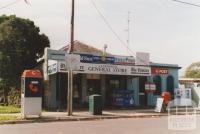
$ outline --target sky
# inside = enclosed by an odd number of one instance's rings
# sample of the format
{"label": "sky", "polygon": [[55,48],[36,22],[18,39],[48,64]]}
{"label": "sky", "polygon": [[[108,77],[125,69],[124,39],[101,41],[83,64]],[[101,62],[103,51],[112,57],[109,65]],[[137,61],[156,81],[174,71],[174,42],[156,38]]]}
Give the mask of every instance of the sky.
{"label": "sky", "polygon": [[[194,62],[200,61],[200,7],[197,7],[179,3],[172,0],[75,0],[75,39],[97,48],[103,49],[104,43],[108,45],[107,51],[119,55],[135,55],[135,52],[149,52],[151,61],[162,63],[177,64],[182,68],[180,71],[180,75],[184,75],[185,68]],[[28,18],[34,21],[36,26],[40,27],[41,33],[45,33],[49,37],[51,48],[58,49],[69,43],[70,39],[70,24],[71,0],[28,0],[30,4],[27,4],[22,0],[15,4],[6,8],[1,8],[10,3],[14,2],[16,0],[0,0],[0,15],[6,14],[7,15],[12,15],[14,14],[19,17]],[[99,11],[101,12],[117,35],[125,42],[128,38],[127,33],[127,28],[128,12],[130,12],[130,39],[129,48],[133,51],[130,54],[127,49],[119,40],[108,27],[100,16],[91,1],[94,1]],[[200,0],[182,0],[184,1],[194,3],[200,5]]]}

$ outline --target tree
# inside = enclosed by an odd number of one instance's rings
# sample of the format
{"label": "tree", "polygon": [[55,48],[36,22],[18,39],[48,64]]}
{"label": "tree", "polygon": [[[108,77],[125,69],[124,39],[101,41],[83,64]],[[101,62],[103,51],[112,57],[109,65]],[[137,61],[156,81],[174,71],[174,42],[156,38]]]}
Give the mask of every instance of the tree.
{"label": "tree", "polygon": [[185,77],[192,78],[200,78],[200,62],[197,62],[193,63],[187,68],[185,73]]}
{"label": "tree", "polygon": [[2,84],[7,87],[19,87],[20,83],[20,78],[23,71],[23,70],[27,69],[31,69],[37,65],[37,60],[43,56],[45,47],[49,47],[49,40],[47,36],[43,34],[40,34],[40,30],[39,27],[35,26],[33,21],[29,20],[30,19],[25,19],[14,16],[15,15],[7,16],[4,15],[0,17],[0,79],[1,77],[0,85],[3,85]]}

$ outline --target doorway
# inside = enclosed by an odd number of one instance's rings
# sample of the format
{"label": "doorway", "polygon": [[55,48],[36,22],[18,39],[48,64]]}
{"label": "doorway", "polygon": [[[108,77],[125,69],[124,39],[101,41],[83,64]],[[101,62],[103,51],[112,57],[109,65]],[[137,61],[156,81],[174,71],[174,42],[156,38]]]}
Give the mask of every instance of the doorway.
{"label": "doorway", "polygon": [[88,96],[94,94],[99,94],[100,96],[101,92],[101,82],[100,75],[94,74],[87,74],[87,85],[88,87],[87,92]]}
{"label": "doorway", "polygon": [[139,102],[140,106],[147,106],[147,93],[145,91],[145,82],[147,82],[147,77],[139,77]]}
{"label": "doorway", "polygon": [[113,92],[116,90],[126,90],[127,88],[127,78],[125,76],[119,75],[107,75],[106,78],[106,85],[105,100],[105,105],[108,106],[113,106]]}
{"label": "doorway", "polygon": [[57,73],[56,76],[57,77],[56,80],[56,99],[57,105],[56,103],[57,107],[57,111],[58,110],[66,109],[67,105],[67,94],[68,88],[67,90],[68,85],[67,76],[65,73]]}
{"label": "doorway", "polygon": [[168,76],[167,79],[167,91],[172,95],[172,99],[174,96],[174,80],[173,76]]}

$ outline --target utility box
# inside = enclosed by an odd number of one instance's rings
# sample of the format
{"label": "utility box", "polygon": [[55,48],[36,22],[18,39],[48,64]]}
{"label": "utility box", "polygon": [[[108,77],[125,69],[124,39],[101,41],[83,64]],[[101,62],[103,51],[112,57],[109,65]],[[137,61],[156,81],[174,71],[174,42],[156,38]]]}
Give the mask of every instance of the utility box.
{"label": "utility box", "polygon": [[42,107],[42,88],[43,80],[41,72],[38,70],[25,70],[22,75],[21,78],[21,113],[24,118],[30,115],[35,115],[39,116],[41,115]]}
{"label": "utility box", "polygon": [[89,112],[94,115],[102,115],[102,96],[100,95],[94,94],[96,95],[93,95],[89,96]]}

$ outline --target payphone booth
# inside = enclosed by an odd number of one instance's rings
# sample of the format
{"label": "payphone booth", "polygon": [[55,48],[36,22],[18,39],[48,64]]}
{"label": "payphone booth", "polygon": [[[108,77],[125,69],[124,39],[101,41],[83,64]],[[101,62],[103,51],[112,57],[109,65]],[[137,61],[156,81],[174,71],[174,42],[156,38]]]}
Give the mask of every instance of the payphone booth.
{"label": "payphone booth", "polygon": [[35,115],[39,116],[41,115],[42,107],[42,75],[40,71],[38,70],[25,70],[22,75],[21,80],[21,113],[24,118],[28,117],[26,116]]}

